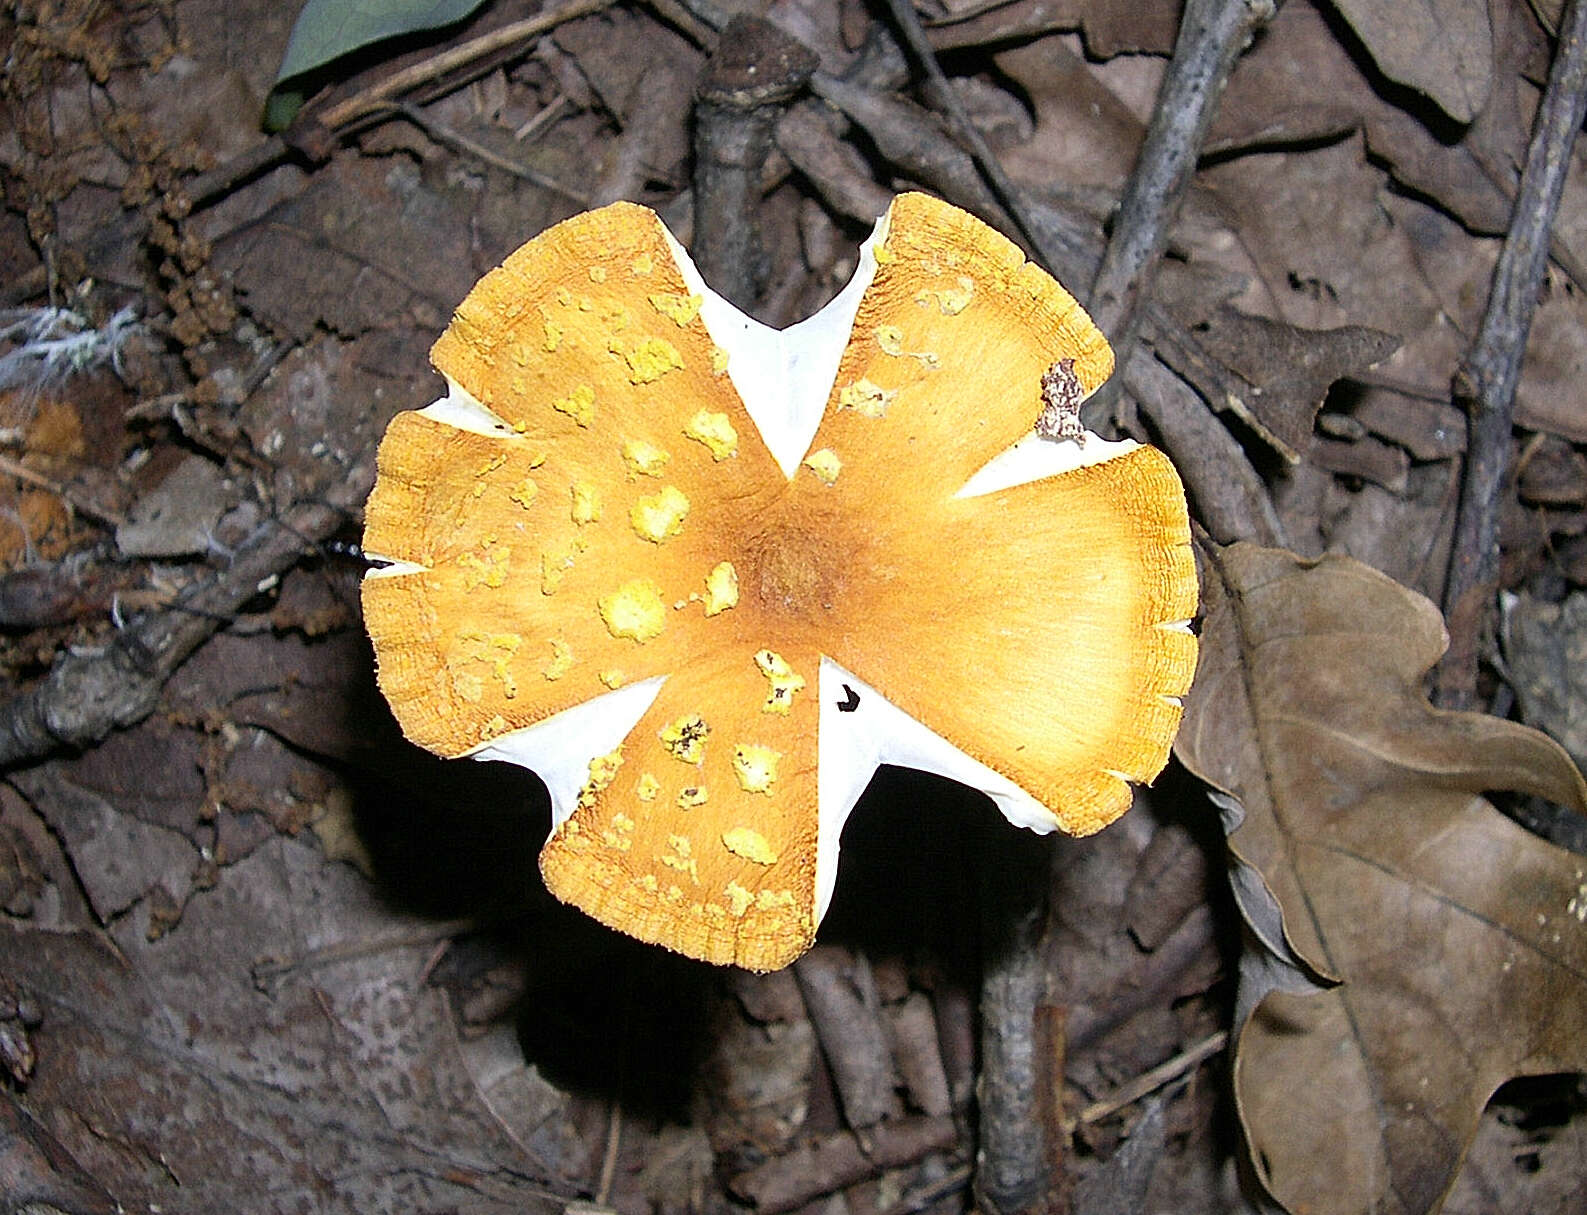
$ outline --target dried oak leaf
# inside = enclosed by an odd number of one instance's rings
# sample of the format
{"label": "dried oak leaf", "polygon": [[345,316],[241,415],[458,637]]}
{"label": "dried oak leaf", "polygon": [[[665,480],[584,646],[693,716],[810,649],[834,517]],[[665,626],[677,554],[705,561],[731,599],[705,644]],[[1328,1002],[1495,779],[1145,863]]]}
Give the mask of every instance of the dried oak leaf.
{"label": "dried oak leaf", "polygon": [[1182,6],[1169,0],[1120,0],[1080,3],[1075,0],[1019,0],[1008,5],[948,4],[946,15],[931,22],[930,38],[937,50],[1011,43],[1049,32],[1081,30],[1089,56],[1106,60],[1123,53],[1168,53],[1173,47]]}
{"label": "dried oak leaf", "polygon": [[1369,368],[1391,355],[1400,343],[1397,337],[1368,327],[1350,325],[1318,331],[1240,312],[1224,304],[1196,329],[1198,341],[1206,352],[1225,366],[1242,389],[1217,403],[1235,413],[1291,463],[1299,462],[1311,439],[1315,418],[1333,382]]}
{"label": "dried oak leaf", "polygon": [[1492,32],[1486,0],[1405,0],[1396,4],[1379,0],[1334,0],[1334,6],[1361,39],[1376,64],[1389,78],[1425,94],[1456,122],[1470,122],[1485,105],[1492,86]]}
{"label": "dried oak leaf", "polygon": [[[1511,1076],[1587,1069],[1587,863],[1524,832],[1483,800],[1483,790],[1523,790],[1587,812],[1587,786],[1560,747],[1539,733],[1489,716],[1434,711],[1421,692],[1421,679],[1446,645],[1439,613],[1431,603],[1362,564],[1333,556],[1308,564],[1288,552],[1243,544],[1206,551],[1204,660],[1177,749],[1190,770],[1241,802],[1245,818],[1229,839],[1240,866],[1261,879],[1246,884],[1243,909],[1256,932],[1297,972],[1241,1002],[1255,1007],[1239,1025],[1234,1087],[1251,1154],[1261,1183],[1288,1209],[1313,1213],[1437,1211],[1453,1182],[1490,1094]],[[1282,940],[1262,922],[1263,895],[1282,908]]]}

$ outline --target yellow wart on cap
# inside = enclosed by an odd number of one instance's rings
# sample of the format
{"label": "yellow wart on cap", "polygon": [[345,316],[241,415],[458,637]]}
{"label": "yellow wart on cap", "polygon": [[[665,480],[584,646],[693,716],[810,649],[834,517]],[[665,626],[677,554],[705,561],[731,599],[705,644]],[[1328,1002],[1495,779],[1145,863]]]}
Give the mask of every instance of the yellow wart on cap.
{"label": "yellow wart on cap", "polygon": [[589,427],[594,417],[594,408],[595,400],[593,388],[588,385],[579,385],[566,397],[553,400],[551,404],[553,409],[570,417],[581,427]]}
{"label": "yellow wart on cap", "polygon": [[705,743],[710,733],[710,726],[697,714],[686,714],[669,723],[661,729],[658,736],[664,748],[675,758],[685,763],[696,765],[703,762]]}
{"label": "yellow wart on cap", "polygon": [[665,610],[659,587],[650,579],[636,579],[628,582],[598,600],[598,612],[608,631],[614,638],[629,639],[642,644],[660,635],[665,625]]}
{"label": "yellow wart on cap", "polygon": [[862,378],[839,390],[838,407],[853,410],[867,417],[880,418],[884,416],[887,408],[896,395],[896,390],[885,390],[866,378]]}
{"label": "yellow wart on cap", "polygon": [[649,301],[656,311],[667,317],[680,327],[687,326],[698,314],[703,303],[703,297],[697,294],[679,293],[656,293],[649,296]]}
{"label": "yellow wart on cap", "polygon": [[719,462],[736,455],[738,447],[738,436],[727,414],[701,409],[694,414],[683,428],[685,436],[703,444],[710,452],[714,461]]}
{"label": "yellow wart on cap", "polygon": [[777,778],[777,770],[782,754],[770,747],[759,744],[740,744],[736,745],[731,764],[740,785],[746,792],[769,794]]}
{"label": "yellow wart on cap", "polygon": [[[671,852],[659,855],[657,859],[664,866],[687,874],[695,885],[699,885],[698,862],[691,854],[691,845],[688,837],[680,835],[669,835],[667,842]],[[677,887],[670,887],[668,893],[671,898],[673,892]]]}
{"label": "yellow wart on cap", "polygon": [[714,616],[737,605],[739,598],[739,585],[736,570],[732,563],[724,561],[716,564],[707,576],[704,603],[704,613],[707,617]]}
{"label": "yellow wart on cap", "polygon": [[642,339],[634,345],[625,347],[614,338],[607,346],[610,351],[620,356],[627,364],[629,381],[636,385],[652,383],[674,370],[682,369],[684,365],[681,354],[673,345],[664,339],[652,336]]}
{"label": "yellow wart on cap", "polygon": [[660,477],[665,466],[670,459],[670,453],[644,440],[632,439],[624,442],[622,449],[622,457],[628,469],[629,480],[642,476]]}
{"label": "yellow wart on cap", "polygon": [[630,523],[635,533],[642,539],[658,544],[664,540],[681,534],[684,520],[690,508],[689,499],[673,485],[666,485],[657,494],[639,498],[630,510]]}
{"label": "yellow wart on cap", "polygon": [[538,493],[538,485],[529,477],[525,476],[522,480],[508,495],[511,500],[526,509],[530,507]]}
{"label": "yellow wart on cap", "polygon": [[542,672],[545,679],[554,681],[564,676],[574,666],[574,657],[570,647],[564,639],[552,638],[548,641],[552,649],[552,658]]}
{"label": "yellow wart on cap", "polygon": [[961,275],[957,277],[957,288],[921,289],[914,297],[916,303],[929,305],[934,299],[941,314],[948,316],[956,316],[964,311],[971,303],[974,293],[974,283],[969,277]]}
{"label": "yellow wart on cap", "polygon": [[789,714],[794,695],[806,686],[806,681],[791,668],[781,655],[769,649],[764,649],[754,654],[754,663],[769,682],[768,696],[762,707],[763,712],[785,715]]}
{"label": "yellow wart on cap", "polygon": [[834,484],[842,468],[842,463],[838,456],[829,448],[822,448],[805,459],[803,463],[825,484],[829,486]]}
{"label": "yellow wart on cap", "polygon": [[635,794],[638,799],[645,802],[653,801],[659,792],[660,784],[656,777],[648,772],[643,772],[637,781],[635,787]]}
{"label": "yellow wart on cap", "polygon": [[573,483],[571,487],[571,504],[570,513],[572,521],[577,525],[582,526],[599,521],[602,515],[603,505],[598,488],[590,482],[581,480]]}
{"label": "yellow wart on cap", "polygon": [[755,830],[746,826],[737,826],[723,833],[721,842],[729,851],[754,863],[769,866],[775,864],[779,858],[778,854],[762,834]]}
{"label": "yellow wart on cap", "polygon": [[629,851],[632,844],[632,835],[635,825],[634,820],[619,812],[612,816],[610,827],[602,832],[602,840],[608,846],[620,851]]}
{"label": "yellow wart on cap", "polygon": [[729,882],[723,891],[728,899],[728,911],[736,918],[741,918],[754,903],[754,894],[750,891],[736,882]]}
{"label": "yellow wart on cap", "polygon": [[541,593],[548,596],[554,594],[560,586],[567,572],[571,570],[578,556],[587,549],[587,541],[573,540],[565,544],[543,550],[541,557]]}
{"label": "yellow wart on cap", "polygon": [[488,537],[482,543],[483,553],[464,552],[457,557],[457,564],[469,572],[469,579],[465,585],[470,589],[482,586],[497,590],[504,585],[507,577],[511,550],[509,546],[495,546],[492,538]]}
{"label": "yellow wart on cap", "polygon": [[589,762],[588,777],[578,796],[578,806],[582,809],[587,808],[595,803],[600,792],[604,791],[614,780],[623,761],[621,744],[616,749],[605,755],[596,757]]}
{"label": "yellow wart on cap", "polygon": [[704,786],[689,786],[681,790],[677,799],[677,804],[680,809],[687,810],[697,808],[705,803],[708,799],[708,795]]}

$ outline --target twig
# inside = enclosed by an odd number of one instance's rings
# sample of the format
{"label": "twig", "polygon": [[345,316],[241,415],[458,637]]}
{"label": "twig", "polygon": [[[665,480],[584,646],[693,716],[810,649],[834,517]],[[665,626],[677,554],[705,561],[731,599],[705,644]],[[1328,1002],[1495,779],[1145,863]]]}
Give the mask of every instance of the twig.
{"label": "twig", "polygon": [[1150,295],[1156,271],[1233,63],[1256,30],[1273,17],[1276,0],[1187,0],[1174,49],[1138,160],[1122,198],[1113,234],[1091,290],[1090,309],[1094,320],[1112,342],[1121,367],[1127,365],[1138,326],[1138,302]]}
{"label": "twig", "polygon": [[388,76],[349,98],[328,107],[315,116],[321,125],[335,131],[360,118],[385,108],[392,99],[494,52],[538,36],[568,21],[600,11],[610,6],[615,0],[571,0],[564,4],[502,27],[456,46]]}
{"label": "twig", "polygon": [[1050,841],[1013,833],[1001,823],[989,823],[979,863],[983,949],[981,996],[982,1067],[978,1090],[980,1120],[975,1189],[978,1207],[992,1215],[1009,1215],[1046,1210],[1058,1168],[1060,1144],[1052,1140],[1042,1115],[1055,1082],[1051,1069],[1062,1065],[1044,1052],[1039,1011],[1046,996],[1047,970],[1043,947],[1048,909]]}
{"label": "twig", "polygon": [[979,130],[970,119],[962,100],[947,80],[911,0],[888,0],[889,10],[908,47],[926,73],[928,100],[948,117],[954,137],[970,151],[993,192],[1045,267],[1050,273],[1058,274],[1066,259],[1047,233],[1033,219],[1020,192],[1009,178]]}
{"label": "twig", "polygon": [[539,110],[521,126],[514,131],[514,139],[520,143],[538,138],[550,125],[566,111],[570,103],[566,94],[558,92],[556,96]]}
{"label": "twig", "polygon": [[348,941],[310,951],[294,958],[269,957],[256,961],[251,969],[251,979],[258,990],[273,994],[289,979],[322,968],[361,958],[376,957],[393,951],[431,943],[443,945],[462,934],[480,926],[476,920],[457,919],[420,925],[389,936]]}
{"label": "twig", "polygon": [[927,1183],[904,1195],[893,1205],[884,1209],[879,1215],[914,1215],[933,1206],[938,1202],[966,1187],[973,1176],[973,1170],[968,1164],[953,1169],[937,1180]]}
{"label": "twig", "polygon": [[148,613],[117,632],[109,644],[96,651],[67,653],[38,684],[0,704],[0,767],[41,757],[61,748],[95,745],[115,729],[137,724],[155,709],[162,686],[184,660],[264,587],[299,560],[306,548],[333,534],[345,522],[348,512],[367,495],[374,473],[374,452],[368,450],[349,468],[345,479],[335,482],[322,500],[300,502],[260,527],[236,551],[229,566],[189,590],[172,609]]}
{"label": "twig", "polygon": [[1453,396],[1468,415],[1468,444],[1443,605],[1451,642],[1438,674],[1437,700],[1442,707],[1465,709],[1474,705],[1479,648],[1490,624],[1499,575],[1498,527],[1500,499],[1508,481],[1514,400],[1528,335],[1549,252],[1549,236],[1571,162],[1572,149],[1587,106],[1587,4],[1569,0],[1548,82],[1536,118],[1509,230],[1497,264],[1483,320],[1454,377]]}
{"label": "twig", "polygon": [[729,1179],[730,1189],[753,1204],[758,1215],[774,1215],[799,1208],[819,1196],[839,1190],[891,1169],[913,1164],[936,1152],[952,1149],[958,1142],[958,1129],[951,1118],[911,1117],[885,1120],[870,1130],[864,1146],[853,1133],[843,1132],[797,1148]]}
{"label": "twig", "polygon": [[595,1206],[606,1207],[610,1197],[620,1150],[623,1123],[622,1106],[619,1096],[611,1100],[605,1147],[594,1198]]}
{"label": "twig", "polygon": [[484,145],[456,131],[426,114],[416,106],[405,102],[398,102],[393,107],[435,140],[548,191],[555,193],[582,206],[589,206],[589,195],[564,185],[548,175],[499,155]]}
{"label": "twig", "polygon": [[1226,1047],[1228,1040],[1228,1032],[1220,1030],[1166,1061],[1121,1086],[1107,1097],[1085,1107],[1064,1125],[1070,1133],[1080,1126],[1095,1123],[1138,1101],[1194,1068]]}

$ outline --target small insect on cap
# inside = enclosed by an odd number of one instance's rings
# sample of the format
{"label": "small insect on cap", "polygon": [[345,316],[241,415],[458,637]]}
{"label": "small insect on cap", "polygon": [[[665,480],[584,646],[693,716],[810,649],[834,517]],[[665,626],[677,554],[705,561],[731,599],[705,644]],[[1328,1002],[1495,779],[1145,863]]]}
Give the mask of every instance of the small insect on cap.
{"label": "small insect on cap", "polygon": [[1166,457],[1148,447],[1085,435],[1074,411],[1113,369],[1109,346],[1071,297],[1007,240],[968,214],[922,194],[898,197],[863,249],[855,279],[820,315],[780,333],[759,325],[710,292],[653,212],[618,203],[546,230],[477,284],[432,352],[449,396],[390,425],[366,517],[365,551],[392,563],[366,577],[362,596],[383,690],[410,739],[443,755],[510,760],[538,771],[550,789],[555,821],[540,864],[549,889],[608,925],[697,958],[762,970],[785,966],[809,946],[832,893],[843,822],[879,763],[922,767],[986,791],[1010,820],[1038,831],[1095,832],[1129,806],[1129,782],[1151,780],[1163,768],[1194,668],[1196,586],[1183,490]]}

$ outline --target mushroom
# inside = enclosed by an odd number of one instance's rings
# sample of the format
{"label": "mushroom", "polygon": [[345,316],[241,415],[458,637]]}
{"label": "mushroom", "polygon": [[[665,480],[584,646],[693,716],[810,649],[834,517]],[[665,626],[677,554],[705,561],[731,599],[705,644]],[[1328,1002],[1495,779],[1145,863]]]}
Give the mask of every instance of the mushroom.
{"label": "mushroom", "polygon": [[855,278],[822,312],[782,332],[757,324],[714,294],[652,211],[622,202],[566,220],[533,239],[473,288],[431,353],[450,390],[442,400],[391,422],[366,515],[365,552],[378,559],[361,592],[381,687],[409,739],[442,755],[509,761],[536,770],[550,789],[554,823],[540,863],[549,890],[613,928],[699,959],[770,971],[807,950],[832,895],[843,823],[880,763],[919,767],[985,791],[1010,821],[1038,832],[1092,833],[1112,821],[1164,766],[1196,661],[1196,584],[1183,488],[1158,450],[1081,432],[1076,409],[1113,370],[1110,347],[1075,301],[1009,241],[967,213],[920,193],[897,197],[863,247]]}

